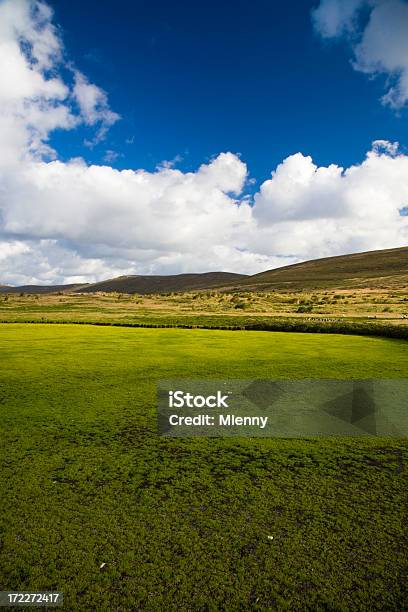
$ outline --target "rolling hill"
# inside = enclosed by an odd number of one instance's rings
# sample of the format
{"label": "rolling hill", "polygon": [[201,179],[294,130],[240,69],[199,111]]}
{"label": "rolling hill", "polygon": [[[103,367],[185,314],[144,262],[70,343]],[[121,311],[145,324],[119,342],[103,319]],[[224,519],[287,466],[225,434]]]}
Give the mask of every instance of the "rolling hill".
{"label": "rolling hill", "polygon": [[7,294],[23,293],[30,294],[43,294],[61,292],[59,291],[68,292],[73,291],[81,287],[85,287],[88,285],[72,284],[68,284],[66,285],[32,285],[14,286],[0,285],[0,293]]}
{"label": "rolling hill", "polygon": [[267,290],[276,289],[287,290],[332,288],[387,287],[408,285],[408,247],[358,253],[312,260],[267,271],[251,276],[239,283],[240,287],[249,290]]}
{"label": "rolling hill", "polygon": [[82,293],[109,292],[134,293],[140,294],[159,293],[180,292],[194,290],[207,289],[220,286],[228,285],[232,282],[240,282],[245,279],[246,275],[223,272],[209,272],[200,274],[185,274],[162,276],[142,276],[138,275],[132,276],[123,276],[99,282],[94,284],[42,286],[31,285],[16,287],[0,286],[0,293],[16,293],[39,294],[61,292],[59,291]]}
{"label": "rolling hill", "polygon": [[0,286],[0,293],[18,293],[39,294],[60,292],[77,293],[113,292],[139,294],[182,292],[196,290],[216,289],[224,291],[267,291],[271,290],[290,291],[331,288],[379,288],[408,287],[408,247],[365,252],[317,259],[270,270],[250,276],[225,272],[211,272],[199,274],[184,274],[161,276],[136,275],[119,277],[92,284],[43,286],[22,286],[18,287]]}
{"label": "rolling hill", "polygon": [[77,288],[76,292],[86,293],[99,291],[104,292],[136,293],[140,294],[159,293],[180,292],[192,290],[205,289],[227,284],[234,282],[241,282],[247,277],[245,275],[223,272],[211,272],[199,274],[185,274],[161,276],[154,275],[150,276],[146,275],[124,276]]}

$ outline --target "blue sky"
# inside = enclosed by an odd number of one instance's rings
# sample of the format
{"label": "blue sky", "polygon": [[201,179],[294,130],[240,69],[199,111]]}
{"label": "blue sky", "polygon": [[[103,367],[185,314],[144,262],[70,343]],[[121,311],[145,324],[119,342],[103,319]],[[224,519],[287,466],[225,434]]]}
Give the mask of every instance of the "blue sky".
{"label": "blue sky", "polygon": [[308,259],[408,245],[408,0],[317,0],[313,2],[221,1],[202,4],[134,1],[0,0],[0,280],[0,284],[93,282],[124,274],[168,274],[221,270],[250,274]]}
{"label": "blue sky", "polygon": [[193,2],[98,1],[57,0],[51,3],[55,11],[55,21],[61,26],[67,53],[81,70],[108,93],[111,108],[122,116],[112,128],[106,141],[91,150],[84,148],[81,130],[55,133],[51,141],[63,158],[82,154],[89,162],[100,163],[107,149],[119,154],[113,165],[119,168],[144,168],[152,170],[163,160],[181,159],[176,166],[191,171],[221,151],[239,152],[257,181],[264,181],[281,160],[296,151],[311,155],[318,166],[333,163],[346,166],[359,162],[375,139],[398,140],[402,146],[408,143],[408,111],[393,112],[379,103],[386,76],[369,79],[353,69],[347,42],[324,41],[312,30],[311,11],[319,2],[272,2],[265,0],[226,2],[211,0],[201,5]]}

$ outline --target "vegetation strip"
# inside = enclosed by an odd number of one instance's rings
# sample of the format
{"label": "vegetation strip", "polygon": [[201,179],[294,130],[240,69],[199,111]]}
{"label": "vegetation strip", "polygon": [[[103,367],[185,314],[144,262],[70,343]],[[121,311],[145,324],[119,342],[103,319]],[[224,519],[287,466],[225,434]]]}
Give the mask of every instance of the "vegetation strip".
{"label": "vegetation strip", "polygon": [[408,339],[408,327],[404,326],[371,324],[358,324],[347,322],[319,322],[290,320],[280,321],[250,323],[242,325],[198,324],[187,324],[175,322],[169,323],[142,322],[99,321],[51,320],[47,319],[39,320],[30,320],[14,319],[0,322],[2,323],[47,324],[57,325],[61,324],[86,325],[133,328],[169,328],[192,329],[203,329],[237,331],[272,331],[307,333],[331,333],[351,335],[359,335],[394,338],[399,339]]}

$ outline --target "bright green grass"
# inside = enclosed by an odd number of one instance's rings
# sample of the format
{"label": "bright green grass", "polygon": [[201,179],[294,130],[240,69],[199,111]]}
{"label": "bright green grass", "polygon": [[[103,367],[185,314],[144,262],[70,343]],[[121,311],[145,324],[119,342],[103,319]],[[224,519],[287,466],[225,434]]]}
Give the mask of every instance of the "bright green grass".
{"label": "bright green grass", "polygon": [[0,326],[0,420],[2,447],[0,536],[0,583],[2,590],[63,590],[67,610],[357,610],[407,610],[407,540],[406,523],[408,446],[404,441],[382,439],[364,440],[169,439],[157,438],[155,418],[155,379],[170,377],[376,377],[408,377],[408,344],[404,341],[336,335],[166,329],[134,329],[67,325],[61,326],[7,324]]}

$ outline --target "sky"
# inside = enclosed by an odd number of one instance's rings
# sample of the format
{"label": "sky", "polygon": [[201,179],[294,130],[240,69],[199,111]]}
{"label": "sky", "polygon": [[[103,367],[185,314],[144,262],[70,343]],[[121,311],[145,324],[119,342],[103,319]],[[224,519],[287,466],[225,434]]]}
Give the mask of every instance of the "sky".
{"label": "sky", "polygon": [[206,1],[205,6],[181,0],[175,3],[119,0],[38,2],[34,0],[0,0],[0,284],[92,282],[124,274],[168,274],[217,270],[252,273],[312,258],[408,245],[408,3],[404,0],[328,0],[281,2]]}

